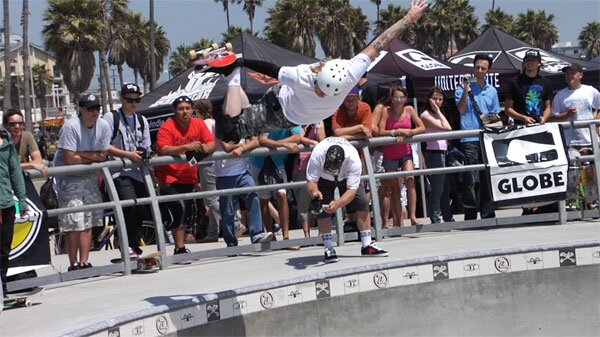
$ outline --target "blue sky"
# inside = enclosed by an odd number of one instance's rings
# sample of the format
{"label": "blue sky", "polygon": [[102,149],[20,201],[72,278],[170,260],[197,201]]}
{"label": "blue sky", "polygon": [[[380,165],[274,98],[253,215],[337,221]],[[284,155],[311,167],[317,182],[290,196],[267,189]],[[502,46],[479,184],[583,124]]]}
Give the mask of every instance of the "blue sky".
{"label": "blue sky", "polygon": [[[202,38],[221,39],[221,34],[226,28],[226,20],[222,5],[211,0],[155,0],[155,18],[158,24],[162,26],[171,42],[172,50],[182,44],[191,44]],[[596,0],[495,0],[495,6],[514,16],[529,9],[542,10],[555,15],[554,22],[558,29],[560,42],[572,41],[573,45],[578,45],[577,39],[579,32],[587,23],[595,20],[600,22],[600,1]],[[30,0],[30,41],[43,46],[41,33],[44,23],[42,16],[43,12],[47,7],[47,2],[43,0]],[[22,0],[10,0],[11,25],[12,33],[21,35],[21,27],[19,23],[22,7]],[[249,19],[242,9],[242,5],[232,4],[230,8],[230,15],[231,23],[245,28],[249,27]],[[258,8],[254,22],[255,30],[262,31],[267,14],[267,9],[274,6],[276,0],[266,0],[263,6]],[[491,9],[493,0],[471,0],[470,2],[476,9],[475,15],[480,19],[480,25],[484,23],[485,12]],[[350,0],[353,5],[360,6],[371,22],[376,19],[376,6],[369,0]],[[130,0],[130,8],[143,13],[148,18],[149,0]],[[390,4],[405,6],[410,6],[410,0],[382,0],[381,8],[386,8]]]}

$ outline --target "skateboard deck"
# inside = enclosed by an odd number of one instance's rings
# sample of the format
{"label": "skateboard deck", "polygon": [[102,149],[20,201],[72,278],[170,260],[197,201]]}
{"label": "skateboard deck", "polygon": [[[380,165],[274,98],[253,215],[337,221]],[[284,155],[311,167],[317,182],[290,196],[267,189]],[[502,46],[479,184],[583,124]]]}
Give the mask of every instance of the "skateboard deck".
{"label": "skateboard deck", "polygon": [[192,60],[194,65],[208,65],[214,67],[223,67],[232,64],[237,58],[233,50],[231,43],[226,43],[221,47],[215,43],[209,48],[198,51],[193,50],[189,52],[190,59]]}
{"label": "skateboard deck", "polygon": [[15,307],[27,307],[32,306],[33,303],[31,299],[36,296],[43,292],[45,288],[43,287],[39,287],[29,292],[11,294],[7,294],[8,297],[4,299],[4,305],[6,308]]}
{"label": "skateboard deck", "polygon": [[158,272],[161,266],[161,262],[160,258],[161,252],[156,252],[137,259],[137,268],[136,273],[151,273]]}

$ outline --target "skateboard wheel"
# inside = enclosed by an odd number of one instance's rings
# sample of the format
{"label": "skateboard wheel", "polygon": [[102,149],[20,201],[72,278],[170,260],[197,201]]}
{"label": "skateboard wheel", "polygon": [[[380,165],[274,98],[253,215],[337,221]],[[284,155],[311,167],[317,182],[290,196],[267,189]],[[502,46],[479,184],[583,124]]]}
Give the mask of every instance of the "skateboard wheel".
{"label": "skateboard wheel", "polygon": [[189,56],[190,60],[195,60],[197,58],[197,54],[198,52],[194,50],[190,50],[189,52]]}
{"label": "skateboard wheel", "polygon": [[210,56],[209,52],[204,50],[202,52],[201,50],[201,55],[203,59],[208,59]]}
{"label": "skateboard wheel", "polygon": [[227,51],[233,51],[233,47],[231,43],[227,42],[226,44],[225,42],[225,47]]}
{"label": "skateboard wheel", "polygon": [[24,305],[27,307],[33,306],[32,305],[32,301],[30,300],[26,300],[28,301],[25,301]]}
{"label": "skateboard wheel", "polygon": [[219,49],[219,45],[217,43],[213,43],[211,46],[213,50],[215,50]]}
{"label": "skateboard wheel", "polygon": [[144,270],[145,266],[143,262],[142,261],[138,261],[137,264],[137,269],[141,271]]}

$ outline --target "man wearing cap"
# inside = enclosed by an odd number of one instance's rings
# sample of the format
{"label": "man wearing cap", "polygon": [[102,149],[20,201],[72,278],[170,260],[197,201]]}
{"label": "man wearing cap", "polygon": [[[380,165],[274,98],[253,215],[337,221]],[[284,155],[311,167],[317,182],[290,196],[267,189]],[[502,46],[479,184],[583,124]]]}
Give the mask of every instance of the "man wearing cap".
{"label": "man wearing cap", "polygon": [[540,75],[539,71],[542,65],[542,59],[538,50],[532,49],[526,51],[523,61],[521,74],[515,77],[508,85],[507,95],[505,105],[505,111],[508,116],[513,118],[515,124],[522,125],[547,122],[551,117],[551,100],[552,90],[549,81]]}
{"label": "man wearing cap", "polygon": [[225,141],[237,142],[239,139],[280,128],[287,128],[297,125],[306,125],[318,122],[331,116],[342,103],[347,94],[359,81],[370,65],[384,49],[408,27],[419,19],[428,6],[428,0],[413,0],[411,7],[406,15],[377,37],[364,49],[350,60],[335,59],[326,62],[279,67],[269,62],[244,59],[241,63],[250,69],[278,79],[279,83],[270,89],[257,104],[250,105],[248,97],[242,88],[238,62],[228,68],[222,68],[218,71],[226,74],[235,69],[229,79],[229,85],[224,107],[224,115],[217,118],[217,135]]}
{"label": "man wearing cap", "polygon": [[[54,166],[85,164],[105,161],[110,147],[111,129],[107,121],[99,119],[101,107],[99,97],[92,94],[83,94],[79,100],[79,113],[77,118],[68,119],[60,130],[58,149],[54,159]],[[103,225],[102,216],[102,210],[95,210],[67,214],[59,216],[59,227],[62,233],[66,233],[67,252],[70,264],[68,271],[93,267],[88,260],[92,237],[91,227]],[[89,172],[56,177],[59,206],[63,208],[75,207],[103,202],[98,185],[98,176]]]}
{"label": "man wearing cap", "polygon": [[[103,118],[109,123],[113,137],[108,153],[114,161],[120,158],[128,159],[134,162],[141,162],[149,156],[151,143],[149,125],[145,117],[136,113],[137,106],[140,101],[141,93],[139,86],[133,83],[125,83],[121,89],[121,107],[105,114]],[[143,198],[149,195],[145,185],[143,173],[140,167],[128,167],[113,173],[113,180],[120,200]],[[139,230],[145,217],[147,207],[139,205],[123,208],[129,246],[129,255],[135,259],[141,255]]]}
{"label": "man wearing cap", "polygon": [[[332,239],[332,217],[340,207],[346,207],[347,212],[357,212],[357,225],[359,229],[362,245],[361,256],[389,256],[388,252],[378,247],[371,239],[371,226],[369,214],[369,201],[360,180],[362,165],[358,152],[347,140],[337,137],[329,137],[317,144],[311,154],[307,168],[307,189],[314,202],[324,205],[326,209],[322,211],[311,207],[311,212],[317,215],[317,223],[325,246],[324,259],[326,263],[338,262]],[[340,196],[339,200],[334,200],[334,191],[338,187]]]}
{"label": "man wearing cap", "polygon": [[[584,75],[582,66],[577,63],[574,63],[562,69],[565,75],[567,86],[559,91],[555,96],[552,103],[552,115],[554,121],[564,121],[587,120],[597,118],[596,114],[600,106],[600,94],[597,89],[591,86],[582,84],[581,81]],[[591,135],[588,128],[578,128],[576,129],[567,129],[564,131],[566,144],[570,147],[576,149],[585,154],[591,153]]]}
{"label": "man wearing cap", "polygon": [[372,125],[372,115],[370,106],[367,103],[360,101],[359,92],[359,87],[354,87],[347,95],[342,104],[334,114],[332,120],[333,136],[340,137],[349,140],[368,139],[372,137],[371,129]]}
{"label": "man wearing cap", "polygon": [[[485,54],[477,54],[474,59],[474,74],[464,74],[462,85],[457,87],[455,94],[455,100],[460,116],[461,130],[483,129],[483,124],[480,115],[498,113],[500,109],[497,91],[494,87],[486,82],[486,77],[492,65],[492,58]],[[464,219],[469,220],[477,219],[478,207],[482,219],[495,217],[494,207],[492,201],[491,191],[484,171],[476,172],[465,172],[462,195],[465,214]],[[470,165],[483,163],[479,139],[478,137],[461,138],[461,146],[466,158],[466,164]],[[479,199],[477,195],[477,185],[479,192]]]}
{"label": "man wearing cap", "polygon": [[[193,101],[187,96],[180,96],[173,101],[172,106],[174,115],[162,124],[157,135],[157,150],[160,155],[167,155],[178,156],[184,154],[199,158],[215,151],[215,143],[214,136],[202,119],[193,117]],[[190,162],[157,166],[155,170],[157,179],[160,187],[161,195],[171,195],[192,192],[199,179],[197,164],[190,160]],[[182,202],[175,201],[162,204],[171,214],[172,220],[168,229],[172,231],[175,242],[174,254],[180,254],[189,252],[185,246],[185,240],[186,222],[191,222],[193,200],[186,200]]]}

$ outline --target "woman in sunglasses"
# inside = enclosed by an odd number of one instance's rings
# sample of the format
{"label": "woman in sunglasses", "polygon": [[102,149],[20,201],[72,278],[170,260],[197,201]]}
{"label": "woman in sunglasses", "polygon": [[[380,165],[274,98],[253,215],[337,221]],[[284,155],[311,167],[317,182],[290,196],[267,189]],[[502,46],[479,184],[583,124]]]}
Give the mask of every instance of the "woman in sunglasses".
{"label": "woman in sunglasses", "polygon": [[12,141],[18,151],[22,170],[34,169],[40,171],[45,176],[47,173],[47,166],[43,163],[42,156],[34,137],[31,132],[25,131],[24,117],[22,113],[15,109],[8,109],[6,114],[3,115],[3,124],[6,130],[10,133]]}

